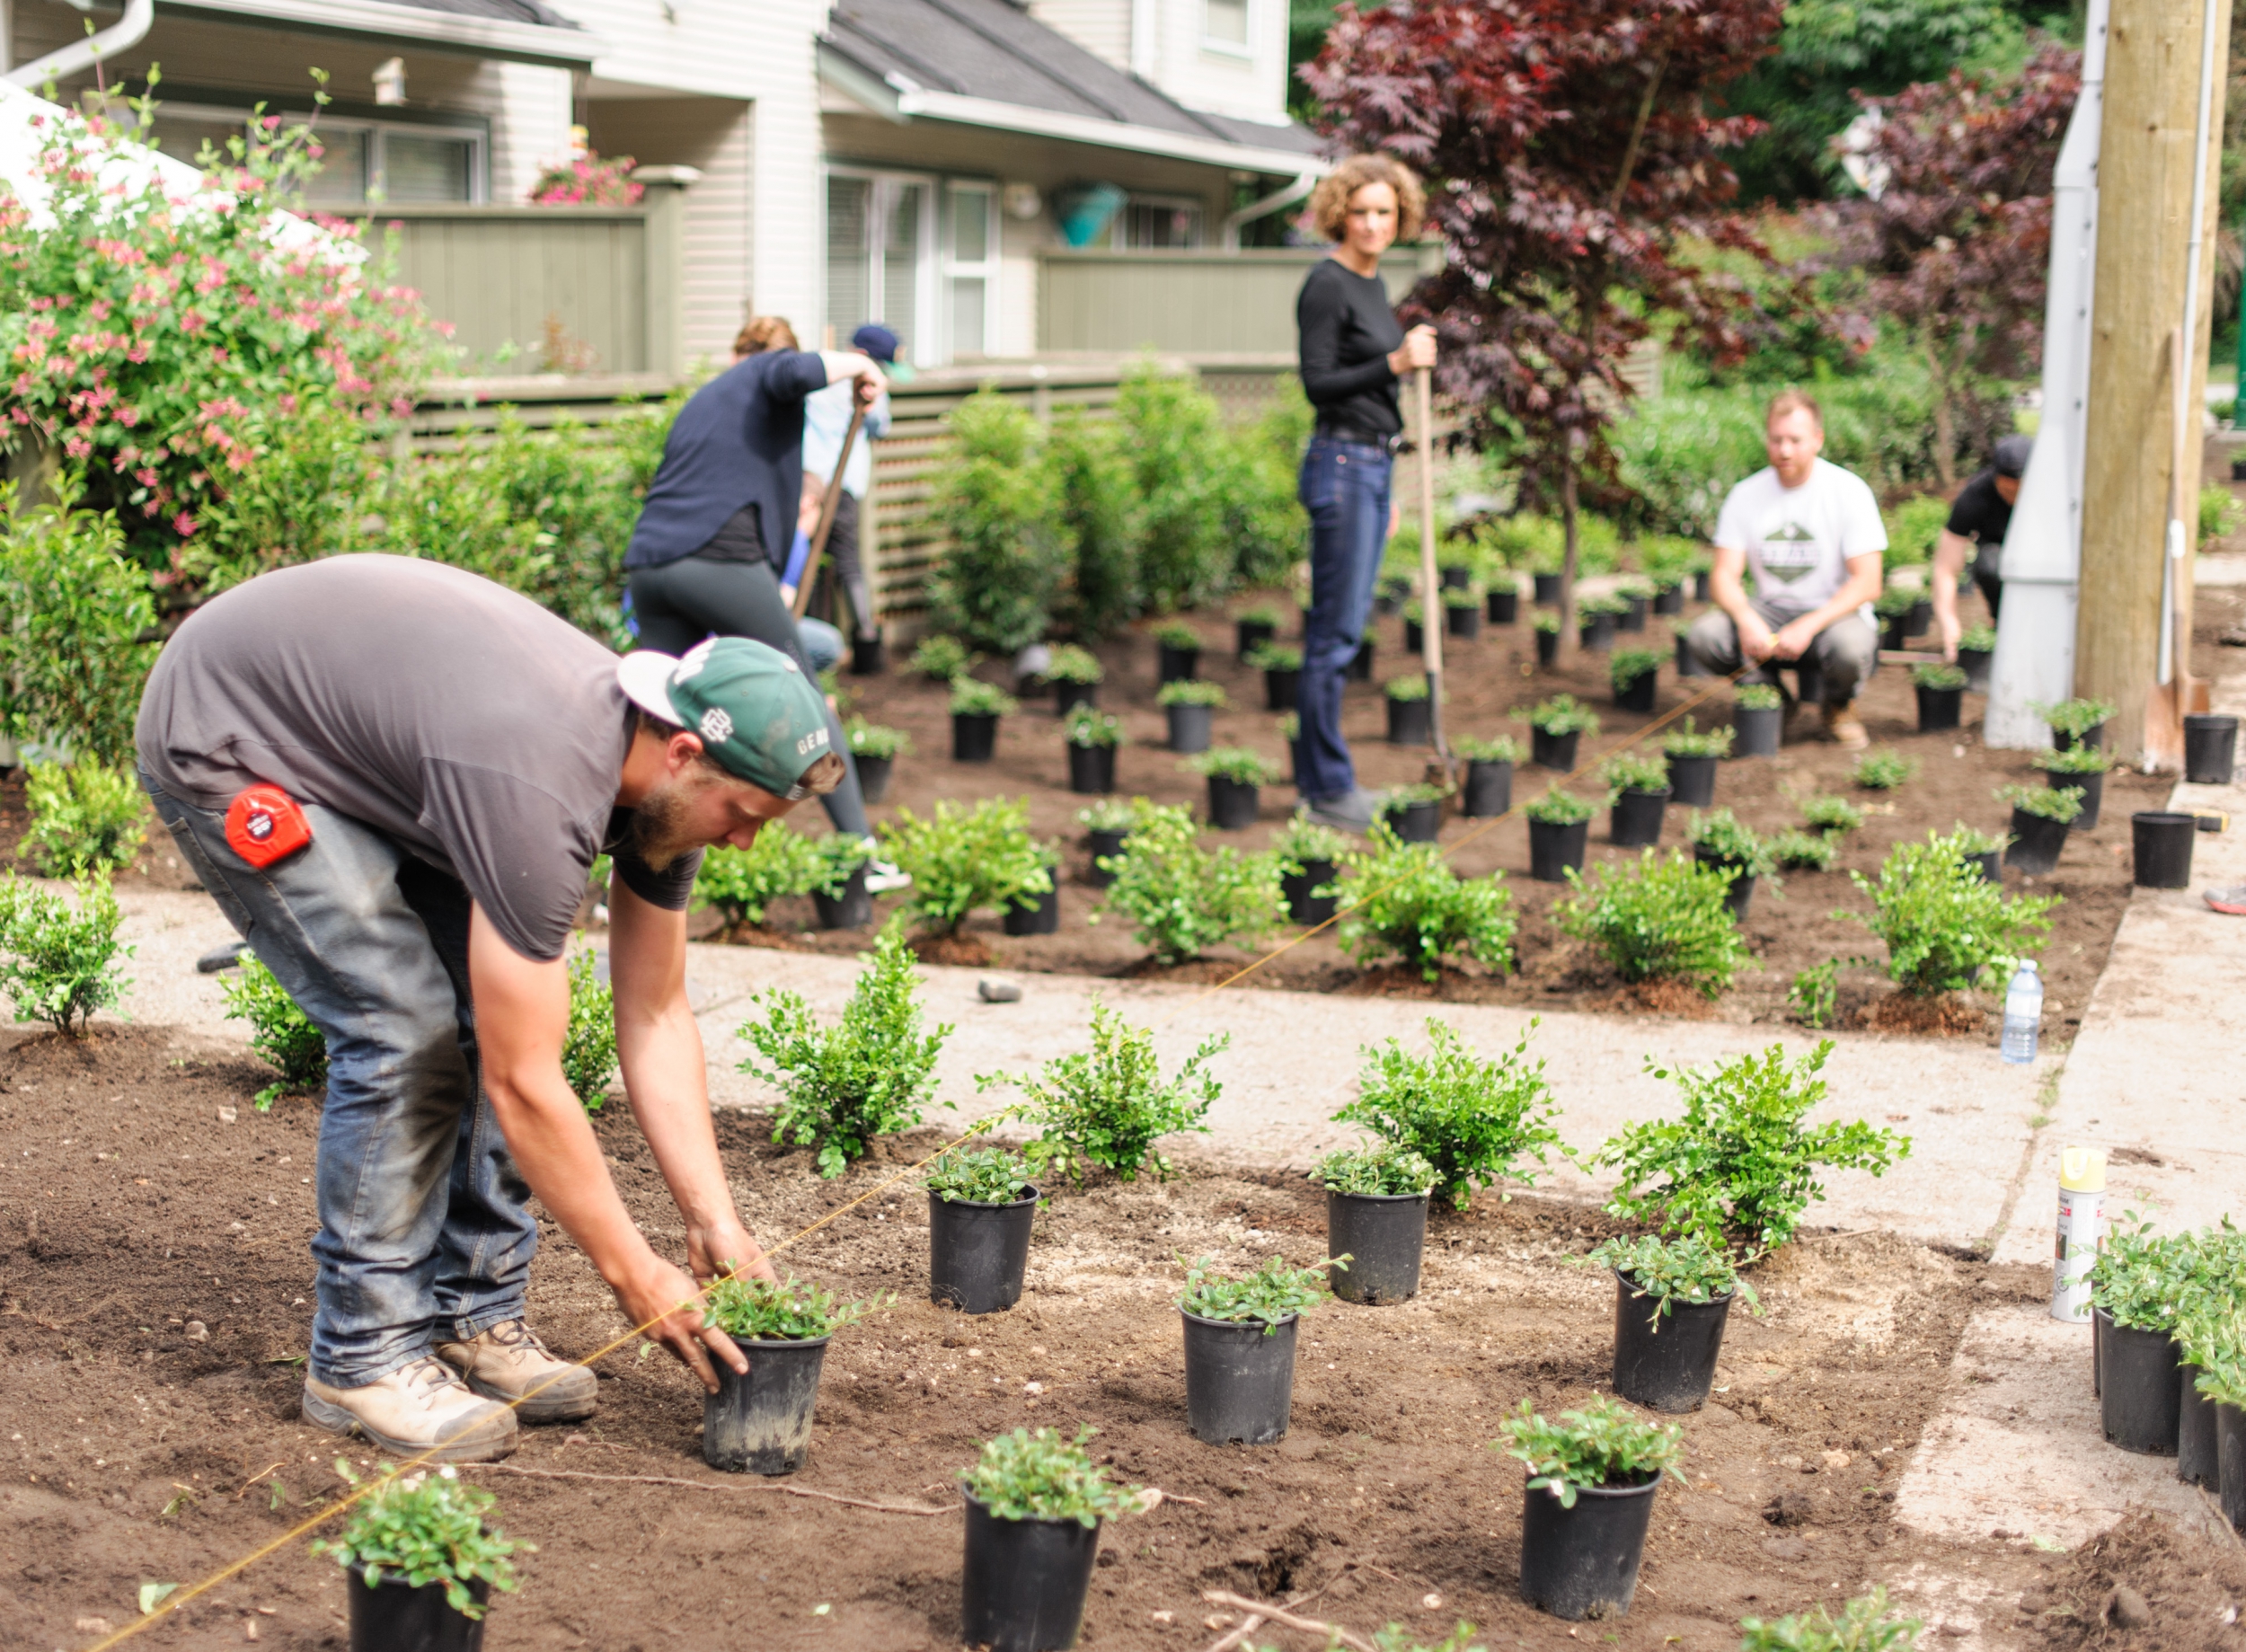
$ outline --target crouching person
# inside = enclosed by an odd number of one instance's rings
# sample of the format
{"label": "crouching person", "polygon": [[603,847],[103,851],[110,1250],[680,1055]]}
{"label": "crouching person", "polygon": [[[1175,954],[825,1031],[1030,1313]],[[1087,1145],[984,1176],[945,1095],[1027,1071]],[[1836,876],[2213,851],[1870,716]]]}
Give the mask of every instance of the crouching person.
{"label": "crouching person", "polygon": [[[145,693],[136,729],[142,780],[181,853],[241,934],[326,1038],[331,1066],[317,1159],[317,1300],[303,1407],[311,1421],[390,1451],[475,1462],[510,1452],[518,1422],[582,1418],[596,1407],[594,1374],[551,1355],[526,1322],[526,1287],[538,1232],[526,1202],[534,1193],[615,1291],[621,1310],[714,1388],[713,1358],[745,1371],[744,1356],[692,1303],[697,1285],[730,1267],[767,1277],[771,1269],[735,1210],[711,1124],[703,1047],[685,994],[685,911],[703,845],[750,844],[761,826],[841,779],[818,689],[788,657],[753,640],[716,640],[685,656],[615,655],[527,599],[462,570],[413,559],[360,555],[275,571],[224,594],[190,617],[164,649]],[[656,1254],[632,1222],[561,1064],[570,1008],[565,950],[596,855],[614,857],[609,952],[620,1063],[631,1105],[685,1223],[685,1270]]]}

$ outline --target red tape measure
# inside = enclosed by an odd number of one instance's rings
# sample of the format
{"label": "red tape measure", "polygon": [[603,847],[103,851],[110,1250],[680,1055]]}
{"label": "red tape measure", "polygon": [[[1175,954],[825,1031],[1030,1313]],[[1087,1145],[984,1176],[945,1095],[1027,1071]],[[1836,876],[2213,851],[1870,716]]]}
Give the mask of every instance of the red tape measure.
{"label": "red tape measure", "polygon": [[229,846],[245,861],[255,868],[263,869],[306,847],[312,841],[311,828],[301,807],[279,786],[262,784],[245,789],[233,799],[225,816],[225,835]]}

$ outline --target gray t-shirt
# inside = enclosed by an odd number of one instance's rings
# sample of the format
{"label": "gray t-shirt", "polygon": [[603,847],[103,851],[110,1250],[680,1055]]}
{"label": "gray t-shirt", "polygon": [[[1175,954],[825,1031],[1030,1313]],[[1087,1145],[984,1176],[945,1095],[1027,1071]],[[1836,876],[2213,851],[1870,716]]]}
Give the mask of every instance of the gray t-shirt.
{"label": "gray t-shirt", "polygon": [[[145,690],[136,729],[139,758],[164,792],[208,809],[223,810],[240,791],[261,781],[367,824],[462,881],[512,948],[544,961],[562,954],[595,855],[618,843],[632,817],[614,804],[632,724],[631,705],[615,679],[615,656],[531,600],[481,578],[434,561],[361,554],[273,571],[219,596],[191,616],[164,648]],[[673,911],[685,907],[701,855],[687,853],[659,875],[632,853],[615,854],[615,874],[641,897]]]}

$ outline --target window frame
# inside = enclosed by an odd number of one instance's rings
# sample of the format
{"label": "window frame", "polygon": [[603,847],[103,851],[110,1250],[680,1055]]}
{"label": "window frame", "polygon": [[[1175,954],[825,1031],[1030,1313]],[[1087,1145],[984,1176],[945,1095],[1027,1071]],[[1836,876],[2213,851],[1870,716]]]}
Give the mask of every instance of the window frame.
{"label": "window frame", "polygon": [[[491,204],[491,138],[487,123],[480,120],[400,120],[354,114],[332,114],[323,110],[315,115],[270,108],[267,113],[279,115],[284,126],[310,123],[316,132],[364,134],[372,137],[367,165],[367,193],[357,203],[334,203],[338,206],[376,207],[399,204],[372,194],[386,169],[385,137],[389,134],[462,141],[469,144],[469,196],[461,201],[402,203],[418,206],[482,206]],[[196,102],[166,102],[159,107],[158,123],[167,112],[187,119],[248,128],[255,111],[246,107]]]}
{"label": "window frame", "polygon": [[1201,0],[1200,48],[1204,50],[1239,60],[1252,60],[1256,55],[1257,0],[1238,0],[1242,9],[1243,39],[1234,41],[1214,34],[1210,28],[1210,8],[1216,0]]}
{"label": "window frame", "polygon": [[[997,357],[998,286],[1000,278],[1003,219],[998,182],[994,179],[947,176],[943,181],[943,243],[940,251],[939,285],[945,301],[942,306],[944,358],[948,362],[959,359],[958,341],[951,336],[954,308],[950,283],[962,278],[983,281],[982,348],[977,359],[988,360]],[[955,243],[956,218],[952,203],[959,195],[979,195],[984,200],[986,232],[984,256],[979,261],[959,259]]]}
{"label": "window frame", "polygon": [[[819,290],[823,328],[835,327],[836,348],[847,347],[838,319],[830,314],[831,270],[829,262],[831,181],[839,178],[867,181],[866,288],[870,302],[878,302],[889,256],[881,233],[897,186],[922,186],[921,253],[913,286],[916,314],[911,334],[905,340],[906,357],[916,368],[950,365],[956,356],[951,331],[951,282],[955,278],[982,278],[985,359],[995,356],[1001,310],[999,294],[1004,217],[998,181],[987,176],[907,170],[869,163],[829,160],[822,164]],[[986,203],[988,236],[984,260],[972,263],[960,261],[954,253],[951,202],[953,192],[983,194]]]}
{"label": "window frame", "polygon": [[[1127,190],[1124,204],[1115,214],[1110,226],[1107,240],[1110,251],[1204,251],[1209,246],[1208,231],[1209,210],[1207,202],[1199,197]],[[1187,209],[1195,214],[1198,228],[1198,238],[1183,248],[1133,248],[1126,238],[1131,208],[1141,206],[1172,210]]]}

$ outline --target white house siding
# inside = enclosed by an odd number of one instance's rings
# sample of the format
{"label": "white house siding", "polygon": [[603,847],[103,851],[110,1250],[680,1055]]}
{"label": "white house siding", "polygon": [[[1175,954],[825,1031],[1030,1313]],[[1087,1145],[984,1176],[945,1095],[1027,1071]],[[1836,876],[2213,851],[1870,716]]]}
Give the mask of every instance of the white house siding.
{"label": "white house siding", "polygon": [[[524,206],[540,172],[570,155],[570,128],[573,122],[573,77],[567,69],[487,60],[475,66],[475,72],[459,95],[459,106],[487,116],[491,132],[489,171],[491,205]],[[414,90],[409,64],[409,97]]]}
{"label": "white house siding", "polygon": [[722,360],[749,309],[753,296],[753,105],[746,101],[675,96],[663,98],[600,98],[588,102],[588,121],[591,141],[601,154],[629,155],[643,164],[687,165],[699,169],[703,177],[686,192],[684,292],[685,352],[687,361]]}
{"label": "white house siding", "polygon": [[1129,72],[1133,0],[1031,0],[1028,9],[1031,16],[1118,68]]}
{"label": "white house siding", "polygon": [[1186,106],[1242,118],[1280,121],[1286,113],[1287,0],[1249,0],[1249,57],[1206,45],[1205,0],[1153,0],[1152,7],[1158,33],[1154,55],[1156,85]]}

